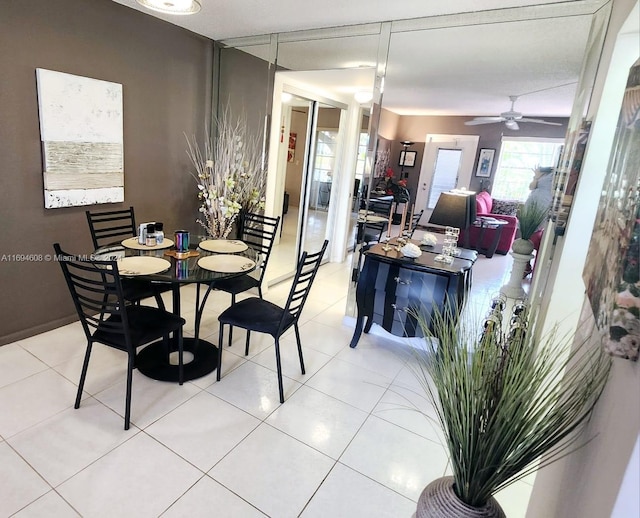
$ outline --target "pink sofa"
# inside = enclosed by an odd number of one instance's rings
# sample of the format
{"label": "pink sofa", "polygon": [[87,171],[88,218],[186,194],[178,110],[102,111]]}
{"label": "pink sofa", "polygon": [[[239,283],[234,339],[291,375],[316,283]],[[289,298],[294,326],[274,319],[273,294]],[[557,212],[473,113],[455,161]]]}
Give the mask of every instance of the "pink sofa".
{"label": "pink sofa", "polygon": [[[518,226],[518,221],[515,215],[519,204],[514,201],[510,201],[494,200],[489,192],[484,191],[476,194],[476,204],[477,216],[491,217],[508,222],[508,224],[503,226],[501,235],[495,252],[504,255],[508,253],[514,240]],[[468,248],[479,249],[485,249],[489,248],[495,236],[493,229],[485,229],[482,243],[478,242],[480,234],[480,227],[471,226],[469,229],[461,231],[458,243],[461,247],[465,246],[466,239],[468,234]]]}

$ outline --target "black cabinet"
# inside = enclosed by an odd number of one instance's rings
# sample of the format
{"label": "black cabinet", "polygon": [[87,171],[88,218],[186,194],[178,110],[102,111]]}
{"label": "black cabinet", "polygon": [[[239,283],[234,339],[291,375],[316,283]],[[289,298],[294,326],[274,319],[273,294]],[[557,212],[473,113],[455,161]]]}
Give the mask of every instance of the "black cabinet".
{"label": "black cabinet", "polygon": [[466,252],[467,259],[457,258],[449,265],[434,261],[437,254],[425,250],[419,258],[413,259],[406,258],[394,249],[385,252],[382,245],[375,245],[366,252],[363,266],[358,278],[356,293],[357,314],[356,327],[350,346],[355,348],[363,330],[367,333],[374,322],[393,335],[409,337],[422,336],[421,329],[410,310],[419,310],[429,324],[436,311],[443,315],[456,314],[462,306],[471,284],[471,269],[476,256],[475,252]]}

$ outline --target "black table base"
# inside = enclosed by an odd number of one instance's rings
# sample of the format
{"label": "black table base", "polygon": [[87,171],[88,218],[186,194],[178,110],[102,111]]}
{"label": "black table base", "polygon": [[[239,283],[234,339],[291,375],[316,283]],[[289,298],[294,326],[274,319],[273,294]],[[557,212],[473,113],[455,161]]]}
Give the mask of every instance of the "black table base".
{"label": "black table base", "polygon": [[[143,374],[153,379],[171,382],[178,382],[178,366],[169,363],[165,345],[161,340],[147,346],[137,354],[137,368]],[[218,348],[210,342],[201,339],[197,340],[197,348],[195,338],[183,338],[183,351],[193,353],[193,360],[183,365],[183,374],[184,382],[202,377],[212,372],[217,368],[218,354]]]}

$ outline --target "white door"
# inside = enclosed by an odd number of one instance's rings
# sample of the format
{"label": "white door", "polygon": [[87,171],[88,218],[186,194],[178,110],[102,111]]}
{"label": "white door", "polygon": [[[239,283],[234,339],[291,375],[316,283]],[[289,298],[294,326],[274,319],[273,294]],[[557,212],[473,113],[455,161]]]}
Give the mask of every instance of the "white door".
{"label": "white door", "polygon": [[440,191],[455,188],[469,188],[470,181],[478,145],[479,137],[472,135],[438,135],[428,134],[426,138],[425,152],[422,163],[416,196],[416,208],[426,208],[419,224],[427,224],[438,197]]}

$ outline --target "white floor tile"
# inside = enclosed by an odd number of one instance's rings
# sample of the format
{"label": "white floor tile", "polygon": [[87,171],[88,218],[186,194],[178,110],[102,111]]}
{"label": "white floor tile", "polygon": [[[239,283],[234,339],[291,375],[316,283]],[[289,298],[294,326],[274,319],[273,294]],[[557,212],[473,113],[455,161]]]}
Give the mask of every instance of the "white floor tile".
{"label": "white floor tile", "polygon": [[433,441],[444,444],[444,437],[435,411],[424,390],[409,367],[405,367],[389,387],[372,413],[375,416],[406,429]]}
{"label": "white floor tile", "polygon": [[62,362],[66,361],[71,357],[84,354],[86,347],[86,338],[79,321],[71,324],[28,338],[18,342],[23,348],[31,353],[49,366],[54,366]]}
{"label": "white floor tile", "polygon": [[300,326],[301,341],[304,346],[314,349],[329,355],[333,356],[345,348],[348,348],[350,342],[353,334],[353,330],[346,327],[337,327],[325,325],[313,319],[311,319]]}
{"label": "white floor tile", "polygon": [[421,492],[428,483],[446,473],[447,457],[445,451],[440,445],[371,415],[367,420],[341,458],[340,462],[410,499],[416,502]]}
{"label": "white floor tile", "polygon": [[19,432],[52,416],[65,409],[73,406],[78,388],[52,369],[48,369],[0,389],[0,434],[6,439]]}
{"label": "white floor tile", "polygon": [[266,422],[306,444],[337,460],[367,418],[366,413],[311,388],[303,386],[296,392],[268,418]]}
{"label": "white floor tile", "polygon": [[14,451],[10,447],[7,443],[3,442],[0,446],[0,488],[0,516],[9,516],[26,506],[50,490],[50,486]]}
{"label": "white floor tile", "polygon": [[217,465],[209,473],[213,478],[269,516],[284,518],[298,516],[332,467],[335,462],[324,455],[264,423],[251,434]]}
{"label": "white floor tile", "polygon": [[234,447],[259,425],[260,421],[243,411],[206,392],[201,392],[147,428],[146,432],[173,451],[203,471],[208,471]]}
{"label": "white floor tile", "polygon": [[[289,336],[280,340],[280,350],[282,371],[284,375],[301,383],[305,382],[314,374],[324,366],[327,362],[331,360],[331,356],[325,354],[313,349],[303,346],[303,355],[305,370],[306,374],[302,374],[296,341],[294,336]],[[252,358],[252,361],[272,370],[277,371],[277,367],[274,346],[261,352]]]}
{"label": "white floor tile", "polygon": [[392,379],[398,374],[407,359],[407,348],[404,344],[388,340],[380,339],[374,339],[366,335],[359,342],[355,348],[347,347],[342,349],[336,356],[337,358],[377,373]]}
{"label": "white floor tile", "polygon": [[495,494],[494,496],[502,508],[508,518],[525,518],[527,507],[532,490],[532,486],[523,481],[518,481]]}
{"label": "white floor tile", "polygon": [[76,518],[80,516],[67,502],[54,491],[49,492],[24,508],[13,516],[13,518],[40,518],[44,517],[67,518]]}
{"label": "white floor tile", "polygon": [[402,517],[409,518],[415,510],[416,503],[402,496],[386,487],[343,465],[338,462],[303,512],[301,518],[347,517],[352,518],[395,518]]}
{"label": "white floor tile", "polygon": [[83,401],[79,409],[70,408],[10,438],[8,442],[54,488],[137,433],[137,429],[133,428],[128,431],[123,431],[123,418],[91,397]]}
{"label": "white floor tile", "polygon": [[222,516],[238,518],[265,518],[266,516],[248,503],[212,479],[208,476],[204,476],[162,515],[163,518],[210,518],[214,516]]}
{"label": "white floor tile", "polygon": [[378,402],[390,384],[391,379],[360,367],[354,364],[333,358],[316,374],[307,381],[307,385],[346,403],[366,412],[370,412]]}
{"label": "white floor tile", "polygon": [[[260,419],[264,419],[276,408],[280,405],[277,376],[276,372],[252,362],[247,362],[226,375],[223,371],[221,380],[209,386],[206,390],[222,399]],[[301,385],[284,375],[283,382],[285,402]]]}
{"label": "white floor tile", "polygon": [[143,433],[140,433],[60,486],[57,491],[83,516],[102,517],[157,517],[182,495],[202,476],[201,472],[153,439]]}
{"label": "white floor tile", "polygon": [[[83,390],[87,393],[93,395],[121,381],[126,378],[127,366],[127,354],[123,351],[118,350],[101,344],[94,344],[92,350],[84,386]],[[70,381],[76,385],[79,383],[85,354],[74,356],[67,361],[57,364],[54,369]]]}
{"label": "white floor tile", "polygon": [[24,349],[17,343],[14,343],[0,347],[0,388],[25,378],[33,374],[45,370],[49,367],[33,355]]}
{"label": "white floor tile", "polygon": [[[198,387],[187,382],[181,386],[176,383],[163,382],[151,379],[134,370],[132,384],[131,407],[131,424],[143,429],[201,391]],[[125,412],[126,379],[95,395],[97,399],[123,417]]]}

